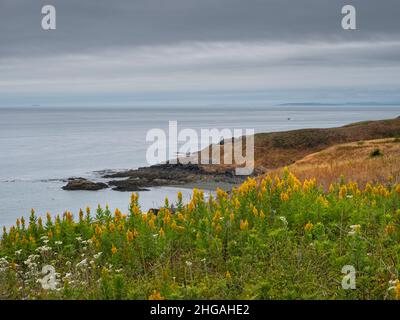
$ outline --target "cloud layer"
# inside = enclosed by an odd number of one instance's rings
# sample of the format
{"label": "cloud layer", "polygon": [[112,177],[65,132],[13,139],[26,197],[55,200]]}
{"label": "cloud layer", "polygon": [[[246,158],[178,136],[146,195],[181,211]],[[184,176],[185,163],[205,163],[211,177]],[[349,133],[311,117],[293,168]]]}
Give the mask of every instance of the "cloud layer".
{"label": "cloud layer", "polygon": [[[0,105],[24,104],[48,97],[53,102],[69,99],[79,103],[80,96],[95,102],[103,95],[125,97],[131,99],[166,93],[221,92],[270,92],[313,90],[317,93],[325,90],[336,91],[351,88],[357,91],[397,90],[400,86],[400,4],[397,0],[369,1],[352,1],[357,9],[358,31],[343,31],[340,26],[342,1],[314,0],[293,1],[285,0],[167,0],[117,1],[113,3],[101,0],[91,1],[42,1],[2,0],[0,11]],[[40,26],[40,6],[51,3],[57,8],[57,31],[44,32]]]}

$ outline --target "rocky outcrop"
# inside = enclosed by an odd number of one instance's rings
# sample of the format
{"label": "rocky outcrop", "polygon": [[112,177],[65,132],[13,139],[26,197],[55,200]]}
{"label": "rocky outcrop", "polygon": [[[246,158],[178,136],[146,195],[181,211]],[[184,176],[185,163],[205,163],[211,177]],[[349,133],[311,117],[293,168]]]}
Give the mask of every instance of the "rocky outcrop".
{"label": "rocky outcrop", "polygon": [[62,188],[63,190],[74,191],[82,190],[91,191],[95,191],[103,189],[108,188],[108,185],[104,183],[100,182],[93,182],[83,178],[70,178],[68,181],[67,185],[66,185]]}
{"label": "rocky outcrop", "polygon": [[127,178],[123,180],[122,179],[109,181],[108,184],[113,187],[113,190],[120,191],[142,191],[147,190],[148,187],[169,186],[175,186],[196,183],[196,182],[209,180],[214,181],[220,181],[234,184],[240,182],[241,178],[235,177],[230,170],[227,170],[219,172],[210,172],[195,164],[176,164],[166,163],[127,171],[104,175],[103,178]]}

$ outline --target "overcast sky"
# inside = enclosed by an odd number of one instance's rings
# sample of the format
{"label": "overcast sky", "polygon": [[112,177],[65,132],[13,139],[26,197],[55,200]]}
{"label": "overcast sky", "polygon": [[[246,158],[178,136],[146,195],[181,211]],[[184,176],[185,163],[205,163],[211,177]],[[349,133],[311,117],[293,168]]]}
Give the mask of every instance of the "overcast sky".
{"label": "overcast sky", "polygon": [[[111,105],[180,104],[184,105],[219,104],[263,104],[310,101],[338,102],[359,101],[400,102],[400,0],[134,0],[0,0],[0,106],[49,105]],[[44,32],[41,27],[41,7],[47,4],[55,5],[57,12],[57,30]],[[357,12],[357,31],[346,31],[341,28],[341,7],[346,4],[355,5]]]}

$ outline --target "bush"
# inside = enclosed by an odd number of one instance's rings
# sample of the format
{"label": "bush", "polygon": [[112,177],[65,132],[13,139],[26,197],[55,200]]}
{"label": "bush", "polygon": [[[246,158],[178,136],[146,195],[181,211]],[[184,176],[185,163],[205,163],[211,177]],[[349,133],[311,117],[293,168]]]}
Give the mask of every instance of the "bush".
{"label": "bush", "polygon": [[383,156],[383,154],[380,149],[377,149],[373,150],[370,154],[370,156],[371,158],[376,157]]}

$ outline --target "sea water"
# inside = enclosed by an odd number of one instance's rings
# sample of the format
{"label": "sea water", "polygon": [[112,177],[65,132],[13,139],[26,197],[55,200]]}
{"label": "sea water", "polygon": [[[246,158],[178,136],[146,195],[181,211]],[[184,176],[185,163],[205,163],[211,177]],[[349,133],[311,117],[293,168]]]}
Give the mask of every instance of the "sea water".
{"label": "sea water", "polygon": [[[253,129],[257,132],[266,132],[318,127],[322,128],[339,126],[358,121],[385,119],[400,116],[400,106],[274,106],[238,108],[234,107],[206,106],[202,108],[180,107],[137,107],[127,108],[109,107],[105,108],[87,107],[53,108],[49,107],[13,108],[0,108],[0,225],[10,226],[18,216],[28,216],[32,207],[40,216],[48,212],[56,214],[69,210],[76,214],[80,208],[109,205],[112,210],[116,208],[127,210],[129,203],[130,193],[119,192],[108,189],[94,192],[86,191],[65,191],[61,189],[68,177],[77,176],[96,180],[100,175],[95,171],[128,169],[147,165],[145,152],[152,142],[146,143],[146,135],[149,130],[155,128],[167,129],[169,120],[178,121],[178,128],[206,129]],[[145,192],[140,192],[140,204],[144,210],[162,205],[166,196],[173,202],[179,188],[161,187]],[[182,190],[187,201],[190,197],[191,190]]]}

